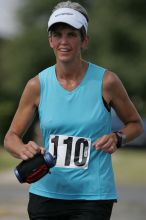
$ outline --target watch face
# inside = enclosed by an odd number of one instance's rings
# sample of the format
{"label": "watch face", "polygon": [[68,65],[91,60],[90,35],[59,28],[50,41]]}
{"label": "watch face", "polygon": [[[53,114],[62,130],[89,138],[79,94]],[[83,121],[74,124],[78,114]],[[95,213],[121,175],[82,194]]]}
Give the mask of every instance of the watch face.
{"label": "watch face", "polygon": [[121,138],[122,145],[124,143],[126,139],[126,135],[122,132],[118,131],[120,132],[117,132],[117,134],[119,137],[120,138]]}

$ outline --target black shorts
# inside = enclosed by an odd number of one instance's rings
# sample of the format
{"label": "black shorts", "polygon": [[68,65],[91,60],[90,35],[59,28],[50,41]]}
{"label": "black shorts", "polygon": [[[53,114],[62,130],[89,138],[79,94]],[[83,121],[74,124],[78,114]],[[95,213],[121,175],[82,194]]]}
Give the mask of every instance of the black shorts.
{"label": "black shorts", "polygon": [[69,200],[51,199],[30,193],[30,195],[28,207],[28,212],[30,220],[110,220],[111,215],[113,206],[114,200],[104,200],[96,201],[76,200]]}

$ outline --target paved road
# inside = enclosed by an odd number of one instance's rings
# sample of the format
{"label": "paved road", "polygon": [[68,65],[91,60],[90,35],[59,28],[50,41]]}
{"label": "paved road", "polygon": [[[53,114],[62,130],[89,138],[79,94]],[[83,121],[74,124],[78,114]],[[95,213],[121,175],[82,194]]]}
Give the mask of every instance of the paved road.
{"label": "paved road", "polygon": [[[28,184],[20,184],[16,179],[13,173],[9,172],[10,173],[0,173],[0,219],[3,220],[28,220],[27,211],[28,188]],[[146,218],[146,186],[118,186],[119,195],[120,199],[118,203],[114,206],[113,214],[111,220],[145,220]]]}

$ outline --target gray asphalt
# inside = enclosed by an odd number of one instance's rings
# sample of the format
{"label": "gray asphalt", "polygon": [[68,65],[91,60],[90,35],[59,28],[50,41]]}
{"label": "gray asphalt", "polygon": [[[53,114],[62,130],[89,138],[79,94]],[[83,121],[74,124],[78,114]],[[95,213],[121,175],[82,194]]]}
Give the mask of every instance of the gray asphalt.
{"label": "gray asphalt", "polygon": [[[26,184],[20,184],[17,180],[12,171],[11,172],[5,173],[0,173],[0,220],[28,220],[27,210],[28,190],[28,185]],[[119,201],[114,207],[112,216],[111,220],[146,220],[146,186],[118,186],[119,197]]]}

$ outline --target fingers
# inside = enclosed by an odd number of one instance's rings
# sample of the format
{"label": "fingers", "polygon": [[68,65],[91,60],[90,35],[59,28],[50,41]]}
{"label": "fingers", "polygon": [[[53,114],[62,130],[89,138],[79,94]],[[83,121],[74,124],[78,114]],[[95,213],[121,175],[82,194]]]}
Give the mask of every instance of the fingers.
{"label": "fingers", "polygon": [[116,147],[117,142],[117,138],[116,138],[114,133],[110,133],[112,134],[105,135],[95,141],[97,142],[94,143],[94,148],[95,146],[96,150],[102,150],[106,152],[111,154],[115,152],[117,149],[117,145]]}
{"label": "fingers", "polygon": [[29,141],[26,145],[25,143],[24,145],[20,152],[20,157],[22,160],[26,160],[34,157],[37,153],[44,154],[44,148],[38,145],[34,142],[33,141]]}
{"label": "fingers", "polygon": [[100,149],[104,150],[105,149],[109,148],[113,143],[111,142],[113,142],[112,138],[111,138],[107,135],[102,136],[101,138],[97,139],[96,144],[95,142],[95,146],[97,150]]}
{"label": "fingers", "polygon": [[40,153],[43,154],[44,154],[45,150],[44,147],[40,147]]}

